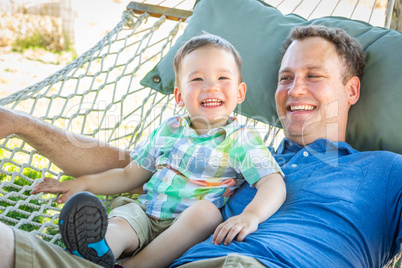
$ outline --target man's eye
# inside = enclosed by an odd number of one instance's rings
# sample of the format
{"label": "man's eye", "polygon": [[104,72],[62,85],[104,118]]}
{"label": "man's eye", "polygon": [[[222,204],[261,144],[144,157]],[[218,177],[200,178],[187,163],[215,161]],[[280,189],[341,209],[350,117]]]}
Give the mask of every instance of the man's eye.
{"label": "man's eye", "polygon": [[308,78],[319,78],[322,76],[314,74],[310,74],[309,73]]}
{"label": "man's eye", "polygon": [[279,78],[279,82],[285,82],[291,80],[291,77],[289,76],[283,76]]}

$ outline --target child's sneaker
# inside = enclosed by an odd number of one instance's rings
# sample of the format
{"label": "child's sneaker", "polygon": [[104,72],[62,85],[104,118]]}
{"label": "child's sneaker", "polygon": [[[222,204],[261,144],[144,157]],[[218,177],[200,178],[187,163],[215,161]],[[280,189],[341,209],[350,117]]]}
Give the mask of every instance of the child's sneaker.
{"label": "child's sneaker", "polygon": [[107,212],[100,199],[91,193],[87,192],[80,192],[71,197],[66,203],[61,211],[59,219],[59,227],[62,238],[67,250],[73,254],[81,257],[100,265],[104,267],[113,267],[115,259],[113,254],[106,242],[105,237],[108,223]]}

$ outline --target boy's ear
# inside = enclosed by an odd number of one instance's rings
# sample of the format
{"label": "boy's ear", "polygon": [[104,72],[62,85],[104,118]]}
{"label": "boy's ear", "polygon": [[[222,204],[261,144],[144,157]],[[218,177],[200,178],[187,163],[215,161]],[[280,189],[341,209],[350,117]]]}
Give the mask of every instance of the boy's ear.
{"label": "boy's ear", "polygon": [[174,94],[175,100],[178,106],[180,107],[184,107],[184,101],[182,97],[182,94],[178,87],[175,87],[174,90]]}
{"label": "boy's ear", "polygon": [[239,84],[238,89],[238,98],[237,103],[239,104],[243,102],[245,100],[247,88],[246,84],[243,82]]}
{"label": "boy's ear", "polygon": [[354,76],[347,82],[348,97],[348,101],[349,105],[354,105],[358,100],[360,96],[360,80],[358,77]]}

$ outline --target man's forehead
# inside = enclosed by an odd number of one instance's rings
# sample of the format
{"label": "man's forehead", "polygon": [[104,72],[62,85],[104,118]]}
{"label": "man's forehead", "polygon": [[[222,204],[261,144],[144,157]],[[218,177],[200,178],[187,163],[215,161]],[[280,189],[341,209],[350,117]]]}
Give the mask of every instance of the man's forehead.
{"label": "man's forehead", "polygon": [[[298,67],[302,68],[306,71],[323,71],[327,72],[327,69],[325,65],[318,63],[307,63]],[[295,66],[285,66],[281,65],[279,72],[280,73],[292,72],[293,71]]]}
{"label": "man's forehead", "polygon": [[287,54],[296,52],[298,54],[302,52],[305,53],[314,53],[324,51],[336,51],[336,46],[331,42],[321,37],[313,36],[315,37],[308,37],[301,39],[294,40],[289,46],[284,56],[284,58]]}
{"label": "man's forehead", "polygon": [[325,68],[325,60],[331,58],[335,57],[338,59],[340,59],[336,49],[335,45],[328,41],[320,37],[311,37],[300,40],[295,40],[288,48],[281,61],[280,72],[296,66],[305,68],[309,70],[320,69]]}

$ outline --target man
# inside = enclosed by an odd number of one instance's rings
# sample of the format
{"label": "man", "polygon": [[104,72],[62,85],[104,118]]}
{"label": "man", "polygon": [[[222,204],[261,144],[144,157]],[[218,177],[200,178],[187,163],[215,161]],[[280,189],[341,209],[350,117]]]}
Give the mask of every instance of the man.
{"label": "man", "polygon": [[[387,152],[358,152],[345,143],[347,117],[350,107],[357,102],[360,92],[360,81],[364,67],[364,55],[358,43],[342,31],[318,26],[307,26],[294,29],[284,44],[284,52],[279,73],[278,89],[275,96],[277,108],[286,136],[276,152],[276,159],[283,169],[287,186],[287,199],[283,206],[268,220],[260,224],[257,231],[247,236],[244,242],[233,242],[228,245],[213,245],[211,238],[187,251],[183,256],[174,262],[172,266],[196,267],[381,267],[399,250],[401,237],[400,230],[402,159],[400,155]],[[0,245],[1,259],[13,264],[15,243],[20,244],[22,240],[18,230],[14,241],[12,228],[0,224],[0,234],[3,240]],[[238,190],[223,211],[224,218],[239,214],[255,194],[255,190],[246,186]],[[7,132],[18,134],[41,152],[50,157],[56,164],[63,160],[63,154],[51,149],[20,127],[13,127]],[[94,172],[90,169],[76,169],[69,165],[87,154],[76,151],[76,159],[70,159],[61,167],[69,173]],[[36,120],[28,125],[30,129],[35,126],[56,136],[57,130],[46,127]],[[24,116],[3,110],[0,116],[4,122],[4,113],[13,113],[7,117],[17,119]],[[15,254],[18,267],[22,247],[18,246]],[[66,262],[73,258],[65,253],[57,260]],[[118,155],[119,149],[106,147],[105,151]],[[99,158],[104,149],[95,148]],[[47,254],[42,251],[35,254],[40,257]],[[55,250],[53,246],[40,247]],[[115,165],[128,160],[116,161]],[[3,128],[1,135],[7,134]],[[103,169],[100,164],[95,169]]]}

